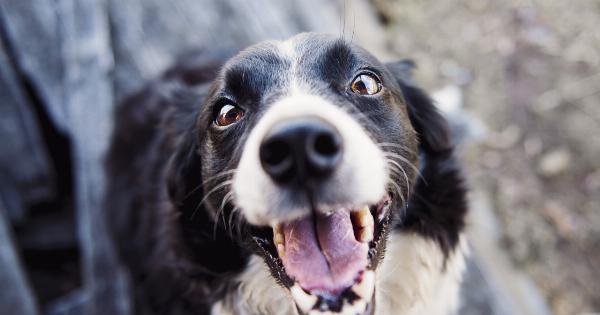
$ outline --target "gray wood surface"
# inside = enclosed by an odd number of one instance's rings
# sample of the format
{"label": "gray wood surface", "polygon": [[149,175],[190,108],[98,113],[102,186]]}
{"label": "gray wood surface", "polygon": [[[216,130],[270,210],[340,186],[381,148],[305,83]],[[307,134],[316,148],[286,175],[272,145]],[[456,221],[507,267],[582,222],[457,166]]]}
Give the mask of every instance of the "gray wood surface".
{"label": "gray wood surface", "polygon": [[6,205],[8,218],[15,223],[20,223],[24,221],[26,216],[25,212],[27,205],[49,197],[53,194],[54,174],[43,142],[41,138],[40,130],[26,94],[17,74],[12,66],[10,58],[2,41],[0,41],[0,141],[2,148],[0,152],[0,194]]}
{"label": "gray wood surface", "polygon": [[35,315],[39,314],[35,301],[26,278],[24,274],[17,254],[14,249],[11,228],[5,217],[5,208],[0,200],[0,286],[1,290],[0,299],[0,314],[23,315]]}

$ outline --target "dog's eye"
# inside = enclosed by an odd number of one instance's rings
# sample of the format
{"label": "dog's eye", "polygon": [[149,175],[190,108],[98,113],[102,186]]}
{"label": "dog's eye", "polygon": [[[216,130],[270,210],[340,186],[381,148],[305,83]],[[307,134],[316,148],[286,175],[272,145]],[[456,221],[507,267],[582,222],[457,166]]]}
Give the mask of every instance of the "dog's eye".
{"label": "dog's eye", "polygon": [[215,119],[215,123],[219,126],[227,126],[235,123],[242,119],[244,115],[244,111],[240,108],[234,105],[230,104],[224,104],[220,109]]}
{"label": "dog's eye", "polygon": [[355,93],[361,95],[373,95],[381,91],[382,86],[379,80],[375,75],[368,73],[362,73],[355,77],[351,84],[351,90]]}

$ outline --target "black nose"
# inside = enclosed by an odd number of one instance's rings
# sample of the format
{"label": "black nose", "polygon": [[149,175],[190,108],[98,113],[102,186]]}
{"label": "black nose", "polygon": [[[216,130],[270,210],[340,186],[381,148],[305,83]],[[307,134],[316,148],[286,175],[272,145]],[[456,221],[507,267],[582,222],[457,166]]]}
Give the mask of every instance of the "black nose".
{"label": "black nose", "polygon": [[316,118],[303,118],[281,122],[275,125],[265,137],[260,147],[260,160],[265,171],[278,183],[285,184],[294,182],[302,184],[306,181],[316,181],[324,179],[333,172],[341,159],[342,153],[342,147],[341,138],[337,130],[328,124]]}

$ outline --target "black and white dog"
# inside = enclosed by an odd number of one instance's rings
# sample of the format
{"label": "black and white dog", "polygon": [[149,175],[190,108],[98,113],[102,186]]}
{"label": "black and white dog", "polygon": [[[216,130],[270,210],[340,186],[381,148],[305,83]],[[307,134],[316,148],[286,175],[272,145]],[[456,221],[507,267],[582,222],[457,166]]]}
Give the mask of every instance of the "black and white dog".
{"label": "black and white dog", "polygon": [[301,34],[285,41],[269,41],[252,46],[225,62],[200,56],[190,57],[121,105],[116,112],[116,128],[107,162],[108,175],[107,214],[120,255],[130,271],[134,288],[136,314],[455,314],[464,264],[465,242],[462,233],[466,211],[465,190],[445,122],[426,95],[410,81],[411,62],[383,64],[366,51],[339,38],[321,34]]}

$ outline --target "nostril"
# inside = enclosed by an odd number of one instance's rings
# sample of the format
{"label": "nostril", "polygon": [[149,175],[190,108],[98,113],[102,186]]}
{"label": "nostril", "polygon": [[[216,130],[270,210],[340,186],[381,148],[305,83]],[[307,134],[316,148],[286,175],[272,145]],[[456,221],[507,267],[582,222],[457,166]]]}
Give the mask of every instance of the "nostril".
{"label": "nostril", "polygon": [[341,155],[341,142],[338,133],[334,130],[326,126],[320,126],[320,130],[316,130],[315,134],[307,142],[307,150],[306,154],[307,170],[310,174],[308,175],[317,178],[323,178],[332,173],[340,161]]}
{"label": "nostril", "polygon": [[287,181],[292,176],[291,171],[294,166],[293,153],[289,143],[282,139],[271,139],[262,144],[259,153],[262,166],[265,171],[275,180],[280,182]]}
{"label": "nostril", "polygon": [[275,140],[269,142],[264,145],[261,151],[261,160],[266,164],[271,166],[275,166],[280,164],[284,162],[290,155],[290,151],[289,146],[284,142],[279,140]]}
{"label": "nostril", "polygon": [[316,136],[314,144],[314,149],[317,154],[324,156],[332,156],[336,155],[339,151],[339,142],[336,137],[329,133],[325,132],[322,132]]}

